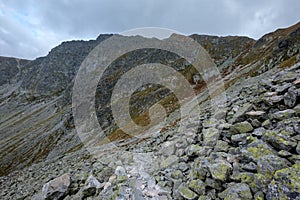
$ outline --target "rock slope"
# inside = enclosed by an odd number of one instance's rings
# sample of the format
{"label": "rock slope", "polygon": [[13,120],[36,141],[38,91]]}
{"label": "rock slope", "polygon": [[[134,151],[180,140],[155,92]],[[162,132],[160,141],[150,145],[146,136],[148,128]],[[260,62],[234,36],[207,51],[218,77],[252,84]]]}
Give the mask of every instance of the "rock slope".
{"label": "rock slope", "polygon": [[[84,148],[75,131],[71,112],[70,99],[73,80],[81,62],[90,50],[110,35],[99,36],[97,40],[86,42],[81,41],[64,43],[50,52],[48,56],[34,61],[22,61],[18,71],[13,66],[10,72],[7,67],[16,63],[11,58],[8,64],[0,66],[8,73],[1,76],[2,80],[0,106],[1,111],[0,122],[1,175],[0,179],[1,191],[1,198],[6,199],[271,199],[300,199],[300,128],[299,124],[300,70],[299,56],[300,36],[300,23],[289,28],[278,30],[263,37],[257,41],[243,37],[233,37],[191,36],[206,48],[214,59],[222,73],[226,89],[227,100],[224,105],[219,105],[222,111],[213,113],[209,103],[206,99],[208,93],[205,88],[198,88],[198,98],[202,100],[200,113],[192,119],[185,119],[184,123],[189,127],[183,134],[177,134],[176,116],[171,113],[168,119],[171,123],[162,130],[155,132],[148,138],[135,143],[130,143],[120,148],[106,149],[100,153],[97,160]],[[175,56],[170,56],[157,51],[149,51],[144,54],[145,62],[158,60],[176,65],[188,78],[191,68]],[[126,69],[130,63],[135,63],[141,54],[134,51],[130,57],[119,60],[114,64]],[[143,94],[139,92],[133,105],[138,105]],[[133,113],[138,115],[144,112],[147,105]],[[196,126],[198,130],[196,135],[188,130]],[[154,94],[160,90],[153,85]],[[162,99],[167,98],[169,93],[165,92]],[[154,103],[148,98],[148,106]],[[113,76],[116,72],[112,70],[109,75]]]}

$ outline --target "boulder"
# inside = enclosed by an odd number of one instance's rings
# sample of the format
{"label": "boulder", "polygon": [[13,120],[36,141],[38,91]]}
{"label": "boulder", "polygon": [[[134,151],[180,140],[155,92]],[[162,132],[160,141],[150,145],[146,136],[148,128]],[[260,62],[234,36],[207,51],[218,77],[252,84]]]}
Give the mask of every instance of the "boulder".
{"label": "boulder", "polygon": [[219,194],[219,197],[223,198],[221,199],[232,200],[242,199],[245,200],[249,200],[253,199],[253,197],[250,189],[248,185],[244,183],[237,183],[235,184],[234,184],[228,188],[223,192]]}
{"label": "boulder", "polygon": [[172,155],[168,157],[161,162],[161,168],[164,169],[165,169],[172,165],[176,163],[178,163],[179,159],[176,155]]}
{"label": "boulder", "polygon": [[268,131],[264,136],[265,140],[275,148],[277,149],[284,150],[288,151],[297,146],[297,143],[290,138],[290,137],[292,133],[287,132],[283,131],[279,131],[273,130],[275,131]]}
{"label": "boulder", "polygon": [[256,140],[254,141],[248,145],[243,149],[242,150],[242,155],[248,158],[257,162],[259,158],[260,158],[267,155],[274,155],[275,153],[275,151],[267,144],[261,140]]}
{"label": "boulder", "polygon": [[276,112],[272,115],[272,118],[278,120],[283,120],[291,117],[294,116],[295,112],[295,111],[291,109],[289,109],[285,110]]}
{"label": "boulder", "polygon": [[287,91],[283,97],[284,103],[284,104],[290,108],[294,107],[296,105],[297,97],[297,93],[293,91],[289,91],[288,92]]}
{"label": "boulder", "polygon": [[212,176],[215,179],[223,181],[226,181],[230,175],[231,171],[232,171],[232,167],[228,162],[223,160],[219,160],[214,163],[210,165],[209,164],[209,169]]}
{"label": "boulder", "polygon": [[205,186],[206,186],[204,182],[200,180],[192,180],[189,184],[188,186],[191,190],[195,192],[199,195],[204,195],[205,193]]}
{"label": "boulder", "polygon": [[219,134],[220,134],[218,129],[214,128],[209,128],[207,129],[203,129],[202,134],[203,132],[203,144],[206,146],[215,146],[218,140],[219,136]]}
{"label": "boulder", "polygon": [[188,200],[193,200],[197,198],[198,196],[198,195],[183,184],[182,184],[178,187],[178,191],[180,195],[184,198]]}
{"label": "boulder", "polygon": [[248,103],[244,104],[241,108],[240,107],[237,111],[229,121],[230,122],[232,123],[244,121],[245,119],[246,113],[252,110],[253,106],[252,104]]}
{"label": "boulder", "polygon": [[187,146],[186,153],[188,156],[205,156],[210,152],[208,151],[212,148],[207,146],[194,145],[190,145],[188,148]]}
{"label": "boulder", "polygon": [[86,184],[82,191],[83,197],[88,197],[92,196],[96,194],[98,189],[101,187],[101,183],[92,175],[90,175],[87,180],[86,183]]}
{"label": "boulder", "polygon": [[231,125],[230,132],[235,134],[238,133],[245,133],[253,131],[254,129],[250,123],[246,121],[238,123],[237,123],[232,126]]}
{"label": "boulder", "polygon": [[258,173],[261,174],[265,175],[266,177],[270,179],[272,178],[275,171],[288,167],[290,163],[289,161],[283,158],[281,158],[275,155],[267,155],[258,159],[257,165],[258,167]]}
{"label": "boulder", "polygon": [[44,185],[42,190],[43,198],[43,199],[48,200],[57,200],[61,199],[67,195],[71,184],[71,179],[70,174],[65,174],[52,180],[48,182]]}

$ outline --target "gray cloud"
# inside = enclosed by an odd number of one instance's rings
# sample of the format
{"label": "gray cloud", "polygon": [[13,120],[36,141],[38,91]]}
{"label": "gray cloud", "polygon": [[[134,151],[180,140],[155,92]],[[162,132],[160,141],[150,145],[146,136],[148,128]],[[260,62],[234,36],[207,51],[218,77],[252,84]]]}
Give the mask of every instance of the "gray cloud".
{"label": "gray cloud", "polygon": [[184,1],[180,0],[165,1],[161,0],[89,0],[85,1],[73,0],[52,0],[38,1],[36,0],[22,1],[13,0],[0,3],[0,55],[28,58],[34,58],[38,56],[46,55],[49,50],[56,45],[65,40],[76,39],[88,39],[97,37],[101,33],[111,33],[122,32],[129,29],[149,26],[170,28],[186,34],[197,33],[201,34],[224,35],[246,35],[257,39],[266,33],[274,30],[280,27],[286,27],[292,25],[300,20],[300,14],[297,9],[300,7],[300,1],[296,0],[275,0],[271,2],[266,0],[254,0],[250,1],[230,0],[188,0]]}

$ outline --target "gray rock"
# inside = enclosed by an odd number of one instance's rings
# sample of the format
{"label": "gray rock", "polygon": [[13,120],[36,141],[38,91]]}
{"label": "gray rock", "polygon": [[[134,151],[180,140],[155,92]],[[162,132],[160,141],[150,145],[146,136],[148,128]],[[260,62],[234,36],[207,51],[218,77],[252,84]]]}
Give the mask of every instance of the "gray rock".
{"label": "gray rock", "polygon": [[178,163],[179,159],[176,155],[172,155],[168,157],[161,162],[161,168],[164,169],[165,169],[176,163]]}
{"label": "gray rock", "polygon": [[126,172],[125,168],[121,166],[117,166],[115,170],[115,175],[118,176],[126,176]]}
{"label": "gray rock", "polygon": [[171,173],[171,177],[174,179],[182,179],[183,177],[183,173],[179,170],[175,170],[177,171],[172,171]]}
{"label": "gray rock", "polygon": [[295,111],[291,109],[286,109],[288,110],[279,111],[273,114],[272,117],[273,119],[280,120],[286,119],[291,117],[294,116],[295,112]]}
{"label": "gray rock", "polygon": [[295,81],[297,77],[297,73],[290,71],[292,72],[287,72],[282,75],[279,75],[278,80],[277,78],[277,83],[287,82],[291,82]]}
{"label": "gray rock", "polygon": [[240,151],[242,151],[242,155],[256,162],[258,161],[258,159],[264,156],[269,155],[273,155],[275,154],[275,150],[267,144],[261,140],[254,140],[253,142],[248,145],[243,149]]}
{"label": "gray rock", "polygon": [[231,200],[241,199],[246,200],[251,200],[253,197],[250,189],[248,185],[244,183],[238,183],[234,184],[228,188],[218,196],[222,198],[222,199]]}
{"label": "gray rock", "polygon": [[260,128],[255,129],[252,133],[252,135],[257,136],[263,136],[266,132],[266,130],[262,127]]}
{"label": "gray rock", "polygon": [[188,148],[187,146],[186,153],[189,157],[190,156],[200,156],[200,157],[208,155],[209,151],[210,149],[211,151],[211,147],[206,146],[194,145],[190,145]]}
{"label": "gray rock", "polygon": [[231,137],[231,141],[236,142],[242,142],[246,141],[246,139],[248,135],[249,134],[244,133],[243,134],[239,134],[233,135]]}
{"label": "gray rock", "polygon": [[293,85],[290,83],[286,84],[285,84],[281,86],[276,86],[276,92],[279,94],[283,94],[288,91],[288,89]]}
{"label": "gray rock", "polygon": [[65,174],[61,176],[54,179],[50,181],[44,185],[42,190],[43,198],[47,200],[57,200],[61,199],[67,195],[71,184],[71,179],[70,174]]}
{"label": "gray rock", "polygon": [[293,155],[289,152],[284,150],[280,150],[278,153],[279,156],[284,157],[288,157]]}
{"label": "gray rock", "polygon": [[233,119],[228,120],[232,123],[244,121],[246,116],[246,113],[252,110],[253,106],[252,104],[248,103],[247,103],[242,106],[244,107],[239,108],[232,118]]}
{"label": "gray rock", "polygon": [[160,148],[160,153],[164,156],[169,156],[174,154],[175,152],[175,148],[176,150],[174,142],[170,141],[167,141],[163,143],[161,149]]}
{"label": "gray rock", "polygon": [[300,155],[300,142],[298,142],[298,144],[296,148],[296,152]]}
{"label": "gray rock", "polygon": [[86,183],[86,184],[82,191],[83,197],[88,197],[92,196],[96,194],[98,189],[101,187],[101,183],[92,175],[90,175],[87,180]]}
{"label": "gray rock", "polygon": [[294,107],[296,103],[297,99],[297,93],[293,91],[289,91],[285,93],[283,98],[284,100],[284,104],[290,108]]}
{"label": "gray rock", "polygon": [[225,119],[227,114],[228,113],[224,110],[220,110],[222,111],[219,111],[214,114],[214,118],[218,120],[223,119]]}
{"label": "gray rock", "polygon": [[246,170],[249,171],[257,171],[258,167],[257,166],[254,162],[250,162],[250,163],[245,164],[241,166],[241,168]]}
{"label": "gray rock", "polygon": [[217,127],[218,123],[219,125],[219,120],[218,120],[214,118],[212,118],[204,120],[203,125],[204,129],[205,128]]}
{"label": "gray rock", "polygon": [[271,127],[272,124],[270,120],[268,119],[266,120],[262,123],[262,126],[267,129]]}
{"label": "gray rock", "polygon": [[222,140],[218,140],[218,141],[214,149],[215,149],[215,151],[223,152],[221,151],[226,152],[227,152],[229,148],[229,146],[228,142],[226,142]]}
{"label": "gray rock", "polygon": [[253,131],[254,129],[250,123],[246,121],[238,123],[237,123],[232,126],[231,125],[230,131],[233,133],[245,133]]}
{"label": "gray rock", "polygon": [[254,128],[258,128],[262,126],[262,123],[257,119],[251,119],[251,124]]}
{"label": "gray rock", "polygon": [[246,114],[251,117],[255,118],[259,118],[265,115],[266,113],[263,111],[249,111],[251,112],[247,112]]}
{"label": "gray rock", "polygon": [[203,144],[206,146],[215,146],[218,140],[219,136],[219,134],[220,134],[218,129],[214,128],[209,128],[207,129],[203,129],[202,134],[203,132]]}
{"label": "gray rock", "polygon": [[217,180],[210,178],[206,178],[205,183],[207,186],[213,188],[217,190],[221,190],[222,188],[221,184],[219,180]]}
{"label": "gray rock", "polygon": [[265,97],[263,100],[267,105],[272,106],[273,106],[282,102],[283,100],[283,96],[281,95],[282,96],[277,96]]}

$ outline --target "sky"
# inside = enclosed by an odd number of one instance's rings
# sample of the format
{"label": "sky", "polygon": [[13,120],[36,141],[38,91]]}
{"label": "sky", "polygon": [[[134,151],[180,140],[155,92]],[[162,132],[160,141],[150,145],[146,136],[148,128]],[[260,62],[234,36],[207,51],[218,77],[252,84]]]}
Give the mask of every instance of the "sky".
{"label": "sky", "polygon": [[0,0],[0,56],[5,56],[32,59],[47,55],[52,48],[58,45],[63,41],[84,39],[82,40],[95,39],[100,33],[120,33],[131,29],[145,27],[158,27],[172,29],[181,33],[188,35],[195,33],[223,36],[232,35],[242,35],[257,39],[269,32],[292,25],[300,21],[300,0],[253,0],[249,1],[245,0],[80,0]]}

